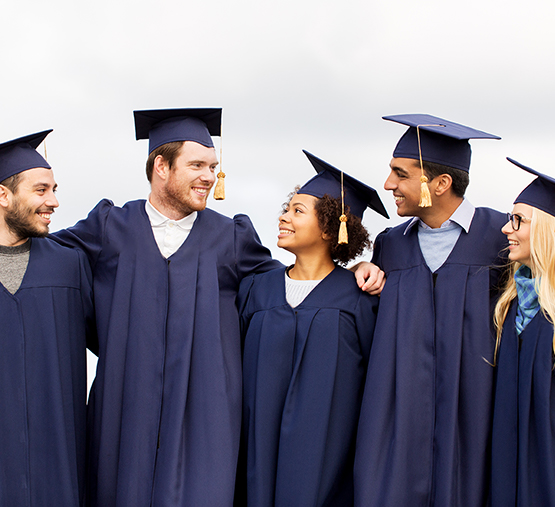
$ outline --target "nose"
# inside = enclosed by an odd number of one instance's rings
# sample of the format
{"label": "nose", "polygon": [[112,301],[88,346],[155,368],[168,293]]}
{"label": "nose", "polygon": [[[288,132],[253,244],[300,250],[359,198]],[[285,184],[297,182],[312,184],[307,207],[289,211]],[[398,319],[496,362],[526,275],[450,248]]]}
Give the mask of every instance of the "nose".
{"label": "nose", "polygon": [[390,173],[384,184],[384,189],[387,190],[391,191],[396,189],[397,185],[395,179],[395,174],[392,170]]}
{"label": "nose", "polygon": [[279,218],[279,223],[285,223],[289,221],[290,220],[288,216],[288,212],[284,212]]}
{"label": "nose", "polygon": [[506,235],[508,235],[512,233],[513,231],[512,225],[510,221],[507,221],[505,225],[502,227],[501,232]]}
{"label": "nose", "polygon": [[49,193],[48,198],[45,204],[49,207],[54,208],[55,208],[59,207],[59,203],[57,198],[54,192],[53,191]]}
{"label": "nose", "polygon": [[216,178],[215,171],[213,168],[207,167],[204,170],[201,175],[201,180],[204,182],[212,184],[214,183]]}

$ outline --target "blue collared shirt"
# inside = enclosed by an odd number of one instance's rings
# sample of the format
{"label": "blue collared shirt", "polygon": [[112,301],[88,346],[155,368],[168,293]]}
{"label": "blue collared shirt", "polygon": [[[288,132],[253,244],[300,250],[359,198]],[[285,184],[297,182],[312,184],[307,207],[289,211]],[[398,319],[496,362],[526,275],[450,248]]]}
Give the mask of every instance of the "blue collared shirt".
{"label": "blue collared shirt", "polygon": [[414,225],[418,224],[418,237],[421,250],[424,258],[431,271],[434,272],[441,267],[450,254],[463,230],[468,233],[473,218],[475,213],[475,207],[465,198],[449,219],[444,222],[439,228],[434,229],[425,224],[420,218],[414,217],[407,226],[404,232],[405,235]]}

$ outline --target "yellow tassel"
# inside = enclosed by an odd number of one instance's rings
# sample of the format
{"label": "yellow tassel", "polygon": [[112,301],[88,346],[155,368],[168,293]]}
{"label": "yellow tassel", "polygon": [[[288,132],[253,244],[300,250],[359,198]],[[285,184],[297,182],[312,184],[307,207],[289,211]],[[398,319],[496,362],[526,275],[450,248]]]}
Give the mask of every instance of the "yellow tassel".
{"label": "yellow tassel", "polygon": [[347,227],[346,223],[347,221],[347,217],[344,213],[340,217],[340,225],[338,239],[338,244],[348,244],[348,238]]}
{"label": "yellow tassel", "polygon": [[220,170],[218,174],[217,175],[218,180],[215,187],[214,192],[214,199],[217,200],[224,200],[225,198],[225,182],[224,184],[225,173]]}
{"label": "yellow tassel", "polygon": [[424,175],[420,176],[421,186],[421,194],[420,198],[419,207],[431,207],[432,205],[431,197],[429,189],[427,184],[428,178]]}

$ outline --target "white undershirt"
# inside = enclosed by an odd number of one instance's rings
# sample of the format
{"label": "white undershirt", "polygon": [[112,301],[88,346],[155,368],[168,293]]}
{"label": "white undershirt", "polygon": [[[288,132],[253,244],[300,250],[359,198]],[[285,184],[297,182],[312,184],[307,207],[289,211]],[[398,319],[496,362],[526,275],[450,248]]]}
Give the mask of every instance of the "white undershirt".
{"label": "white undershirt", "polygon": [[174,254],[180,247],[187,238],[193,226],[197,216],[197,212],[194,212],[178,221],[172,220],[166,217],[153,207],[147,198],[145,209],[150,221],[154,237],[162,255],[167,258]]}
{"label": "white undershirt", "polygon": [[285,276],[286,302],[293,308],[297,307],[322,280],[295,280],[290,278],[286,271]]}

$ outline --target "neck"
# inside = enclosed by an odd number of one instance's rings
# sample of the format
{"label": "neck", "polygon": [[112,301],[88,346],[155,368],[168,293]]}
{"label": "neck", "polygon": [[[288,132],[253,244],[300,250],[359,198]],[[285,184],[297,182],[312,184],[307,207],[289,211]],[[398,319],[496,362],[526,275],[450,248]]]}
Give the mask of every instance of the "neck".
{"label": "neck", "polygon": [[327,250],[326,253],[321,255],[309,255],[297,254],[295,263],[289,272],[290,278],[297,280],[323,280],[335,267],[335,266]]}
{"label": "neck", "polygon": [[432,228],[438,228],[451,217],[463,201],[463,198],[457,198],[459,197],[443,201],[438,200],[429,208],[422,208],[422,213],[418,216],[425,224]]}

